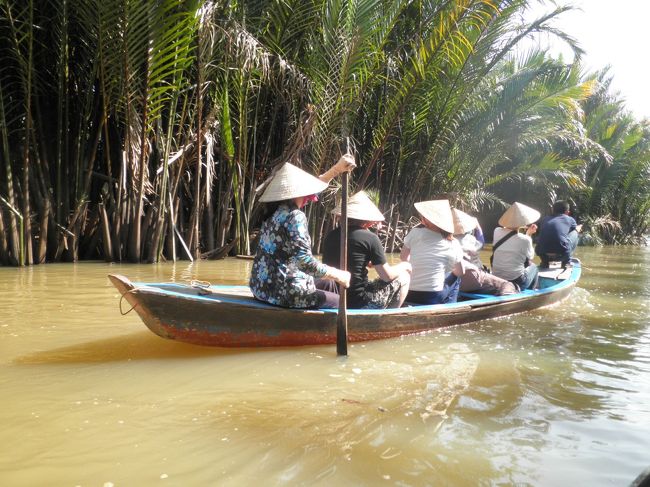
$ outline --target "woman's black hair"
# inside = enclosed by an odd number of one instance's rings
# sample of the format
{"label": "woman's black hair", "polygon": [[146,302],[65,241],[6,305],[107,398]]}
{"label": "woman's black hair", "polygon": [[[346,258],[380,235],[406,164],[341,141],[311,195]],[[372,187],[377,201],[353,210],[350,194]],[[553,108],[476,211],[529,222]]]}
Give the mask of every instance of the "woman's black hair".
{"label": "woman's black hair", "polygon": [[288,199],[284,200],[276,201],[265,203],[262,210],[262,221],[265,221],[273,215],[281,205],[286,204],[291,208],[292,205],[297,208],[297,207],[292,199]]}
{"label": "woman's black hair", "polygon": [[[454,239],[453,238],[453,233],[445,231],[430,221],[427,220],[429,224],[433,227],[434,230],[442,235],[443,239],[450,240]],[[426,228],[427,226],[423,222],[418,226],[423,226]]]}
{"label": "woman's black hair", "polygon": [[359,226],[359,227],[368,222],[364,220],[352,219],[354,218],[352,218],[348,218],[348,226]]}

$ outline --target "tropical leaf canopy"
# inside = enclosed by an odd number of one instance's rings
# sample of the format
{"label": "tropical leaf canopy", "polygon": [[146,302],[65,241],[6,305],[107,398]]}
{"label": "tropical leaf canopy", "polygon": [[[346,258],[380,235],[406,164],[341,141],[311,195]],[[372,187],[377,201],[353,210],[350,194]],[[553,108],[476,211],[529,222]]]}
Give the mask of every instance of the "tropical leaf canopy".
{"label": "tropical leaf canopy", "polygon": [[[445,196],[455,205],[480,214],[520,198],[545,210],[556,198],[570,198],[586,222],[593,222],[592,242],[637,243],[648,232],[650,211],[649,156],[650,131],[647,122],[634,120],[611,90],[607,72],[584,74],[579,63],[581,48],[552,22],[572,7],[549,5],[548,13],[530,23],[522,21],[530,0],[269,0],[265,1],[131,0],[0,0],[0,263],[20,265],[53,261],[103,258],[108,261],[140,261],[217,256],[229,252],[251,252],[259,216],[256,189],[279,163],[290,160],[317,175],[323,172],[350,146],[360,165],[351,178],[354,188],[371,190],[396,227],[411,214],[413,201]],[[537,48],[523,49],[523,41],[542,31],[558,37],[573,46],[577,58],[571,65]],[[336,186],[308,210],[315,251],[329,221]]]}

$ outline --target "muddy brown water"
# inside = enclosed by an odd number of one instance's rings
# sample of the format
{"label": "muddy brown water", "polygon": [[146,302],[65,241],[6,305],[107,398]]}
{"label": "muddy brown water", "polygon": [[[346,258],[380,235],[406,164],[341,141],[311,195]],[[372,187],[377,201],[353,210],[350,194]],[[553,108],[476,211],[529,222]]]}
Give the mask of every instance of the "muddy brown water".
{"label": "muddy brown water", "polygon": [[554,486],[562,485],[627,486],[650,462],[650,249],[612,248],[579,248],[584,275],[568,301],[547,309],[403,338],[349,345],[349,358],[336,358],[335,346],[229,350],[198,347],[165,340],[150,333],[135,314],[120,315],[118,294],[105,275],[119,272],[139,281],[188,281],[195,278],[216,283],[246,283],[251,261],[229,259],[225,261],[152,265],[54,264],[22,269],[0,267],[0,486],[134,486],[355,485],[439,486],[509,485]]}

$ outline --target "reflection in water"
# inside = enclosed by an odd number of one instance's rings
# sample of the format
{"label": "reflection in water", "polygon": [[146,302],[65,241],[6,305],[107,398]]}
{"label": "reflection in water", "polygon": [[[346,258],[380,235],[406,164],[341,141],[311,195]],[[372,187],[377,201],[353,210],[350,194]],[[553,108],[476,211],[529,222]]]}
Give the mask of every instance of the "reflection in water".
{"label": "reflection in water", "polygon": [[[291,387],[287,387],[285,376],[259,384],[261,390],[255,391],[235,389],[221,396],[213,405],[217,425],[226,417],[227,423],[237,425],[228,440],[238,439],[253,442],[261,447],[262,464],[247,454],[228,460],[237,463],[230,471],[247,473],[238,477],[242,480],[258,471],[276,472],[274,479],[278,482],[311,483],[315,473],[323,481],[331,477],[379,479],[384,476],[395,476],[395,469],[404,480],[427,469],[421,457],[413,454],[413,450],[425,449],[446,416],[446,412],[456,397],[466,389],[476,367],[478,357],[462,344],[450,344],[434,358],[421,356],[409,363],[361,357],[351,362],[323,362],[324,356],[318,359],[323,374],[316,383],[310,375],[293,375]],[[286,391],[281,397],[272,392],[280,389]],[[406,444],[402,441],[406,431],[410,439]],[[278,442],[278,430],[283,432]]]}
{"label": "reflection in water", "polygon": [[135,314],[119,315],[119,296],[106,279],[107,273],[122,273],[137,281],[205,281],[237,284],[246,283],[251,261],[237,260],[152,265],[59,264],[20,269],[0,268],[0,391],[3,398],[0,467],[1,485],[149,485],[163,481],[171,485],[327,485],[338,484],[357,485],[627,485],[650,461],[646,456],[650,417],[650,253],[645,249],[579,249],[587,268],[579,287],[566,302],[548,309],[409,337],[351,345],[349,358],[336,358],[334,347],[304,347],[280,349],[222,349],[198,347],[161,339],[146,330]]}
{"label": "reflection in water", "polygon": [[234,350],[193,346],[186,344],[162,339],[147,331],[139,331],[127,335],[97,340],[49,350],[36,352],[14,358],[14,364],[46,364],[103,363],[121,361],[156,359],[177,359],[225,355],[235,353],[244,354],[247,350]]}

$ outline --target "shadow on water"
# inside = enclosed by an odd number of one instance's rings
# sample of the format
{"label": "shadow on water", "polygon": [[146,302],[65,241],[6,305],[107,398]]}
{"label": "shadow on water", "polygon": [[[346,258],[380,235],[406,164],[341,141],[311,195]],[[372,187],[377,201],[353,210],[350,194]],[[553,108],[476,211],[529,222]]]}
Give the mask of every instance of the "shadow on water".
{"label": "shadow on water", "polygon": [[36,352],[21,356],[13,360],[14,364],[63,364],[86,363],[100,363],[157,359],[181,359],[237,355],[262,352],[266,349],[248,349],[244,348],[232,349],[212,347],[205,347],[168,340],[157,337],[146,331],[142,331],[126,335],[85,342],[69,346]]}

